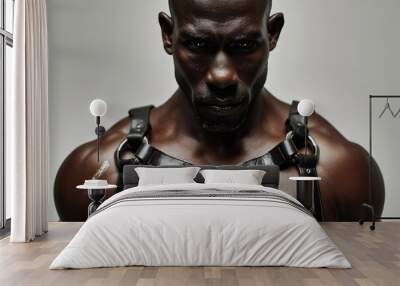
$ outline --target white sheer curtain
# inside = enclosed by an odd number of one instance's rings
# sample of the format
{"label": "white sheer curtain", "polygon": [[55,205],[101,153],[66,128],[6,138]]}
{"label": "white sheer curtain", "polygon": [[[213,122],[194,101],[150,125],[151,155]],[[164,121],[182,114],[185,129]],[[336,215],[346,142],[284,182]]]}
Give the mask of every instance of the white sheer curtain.
{"label": "white sheer curtain", "polygon": [[14,41],[14,56],[15,63],[13,75],[13,95],[5,100],[8,107],[6,114],[6,187],[11,188],[11,199],[12,203],[11,218],[11,233],[10,242],[25,242],[30,241],[46,232],[48,226],[47,215],[48,171],[48,79],[47,19],[47,18],[45,0],[15,0]]}

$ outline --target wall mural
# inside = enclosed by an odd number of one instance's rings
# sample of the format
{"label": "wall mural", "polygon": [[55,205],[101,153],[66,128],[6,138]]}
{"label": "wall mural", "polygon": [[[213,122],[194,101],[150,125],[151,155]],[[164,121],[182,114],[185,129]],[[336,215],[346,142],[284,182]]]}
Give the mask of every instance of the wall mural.
{"label": "wall mural", "polygon": [[[283,102],[269,92],[264,86],[267,79],[269,53],[276,48],[284,22],[284,15],[280,13],[271,14],[271,1],[235,1],[227,9],[211,1],[191,1],[183,5],[184,1],[171,1],[171,16],[162,12],[159,16],[163,47],[167,55],[173,57],[177,89],[164,104],[156,107],[139,107],[129,111],[129,116],[115,123],[100,139],[101,157],[97,160],[97,141],[88,142],[76,148],[64,161],[58,171],[54,186],[54,199],[60,219],[66,221],[86,220],[89,201],[86,193],[73,191],[76,185],[93,176],[104,161],[110,162],[110,167],[101,175],[111,183],[121,186],[120,177],[121,169],[124,164],[165,165],[278,165],[281,170],[281,181],[295,175],[319,175],[322,179],[318,185],[323,208],[321,212],[325,220],[358,220],[361,203],[370,202],[369,185],[369,154],[362,147],[347,140],[320,114],[311,115],[307,126],[304,117],[296,113],[296,102],[289,104]],[[381,215],[384,202],[384,188],[383,179],[377,164],[372,160],[373,191],[372,200],[377,216]],[[310,136],[309,151],[305,151],[304,138],[307,129]]]}

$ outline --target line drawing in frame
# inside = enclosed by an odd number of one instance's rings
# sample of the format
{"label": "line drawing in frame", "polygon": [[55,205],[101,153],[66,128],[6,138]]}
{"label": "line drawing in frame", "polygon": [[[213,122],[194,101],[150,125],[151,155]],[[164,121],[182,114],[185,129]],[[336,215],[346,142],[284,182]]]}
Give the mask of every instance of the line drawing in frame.
{"label": "line drawing in frame", "polygon": [[389,97],[386,97],[386,103],[383,110],[379,116],[378,117],[380,120],[387,111],[390,112],[390,113],[393,118],[397,118],[400,113],[400,108],[396,111],[398,112],[394,112],[391,106],[389,101]]}

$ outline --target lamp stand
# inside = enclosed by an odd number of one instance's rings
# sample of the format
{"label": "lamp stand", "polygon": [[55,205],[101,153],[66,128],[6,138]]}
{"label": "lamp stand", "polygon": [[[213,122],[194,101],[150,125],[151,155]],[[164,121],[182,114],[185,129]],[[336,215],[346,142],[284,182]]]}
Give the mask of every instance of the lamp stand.
{"label": "lamp stand", "polygon": [[[95,132],[97,133],[97,160],[99,164],[99,153],[100,137],[99,132]],[[96,129],[98,130],[100,126],[100,116],[97,116],[96,119],[97,128]]]}
{"label": "lamp stand", "polygon": [[305,123],[305,136],[304,140],[305,146],[304,144],[305,148],[305,156],[307,156],[307,146],[308,130],[308,117],[306,116],[304,117]]}
{"label": "lamp stand", "polygon": [[98,163],[99,163],[100,143],[100,137],[104,135],[105,131],[106,131],[104,127],[100,125],[100,116],[96,116],[96,122],[97,126],[95,130],[95,132],[97,136],[97,159]]}

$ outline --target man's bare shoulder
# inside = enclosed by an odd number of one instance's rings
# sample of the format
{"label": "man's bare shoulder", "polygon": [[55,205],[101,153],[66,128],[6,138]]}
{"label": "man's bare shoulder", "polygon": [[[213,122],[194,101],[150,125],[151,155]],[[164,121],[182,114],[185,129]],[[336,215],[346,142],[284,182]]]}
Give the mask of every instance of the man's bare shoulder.
{"label": "man's bare shoulder", "polygon": [[[364,164],[368,158],[368,154],[363,147],[349,140],[342,134],[325,118],[318,113],[314,113],[309,119],[308,128],[309,126],[309,133],[317,142],[320,148],[321,154],[321,162],[324,166],[326,162],[336,161],[335,166],[339,163],[348,164],[351,162],[362,161]],[[283,124],[288,117],[290,108],[290,105],[274,98],[275,104],[275,108]]]}
{"label": "man's bare shoulder", "polygon": [[329,161],[334,160],[338,163],[347,164],[355,163],[359,166],[363,166],[368,167],[368,152],[360,145],[349,140],[334,127],[330,122],[317,113],[312,116],[309,125],[309,132],[317,141],[321,149],[321,159]]}
{"label": "man's bare shoulder", "polygon": [[107,134],[104,134],[109,136],[114,134],[127,135],[129,131],[129,126],[130,122],[129,121],[129,117],[124,117],[112,125],[106,133]]}
{"label": "man's bare shoulder", "polygon": [[[364,202],[370,202],[370,194],[374,199],[374,205],[377,214],[381,214],[383,206],[384,196],[384,185],[382,175],[377,164],[372,160],[371,162],[369,154],[362,146],[347,139],[335,129],[332,125],[319,115],[315,115],[314,124],[310,129],[311,133],[316,139],[320,148],[320,157],[317,169],[319,174],[325,182],[321,182],[321,187],[324,192],[324,196],[329,199],[330,204],[325,205],[327,210],[331,208],[331,220],[354,220],[358,219],[360,207]],[[372,194],[369,193],[370,187],[369,185],[370,167],[373,174],[374,188]]]}

